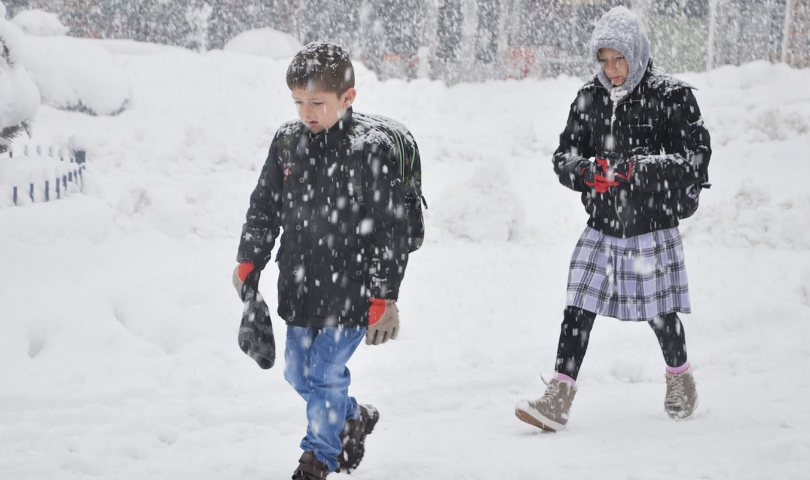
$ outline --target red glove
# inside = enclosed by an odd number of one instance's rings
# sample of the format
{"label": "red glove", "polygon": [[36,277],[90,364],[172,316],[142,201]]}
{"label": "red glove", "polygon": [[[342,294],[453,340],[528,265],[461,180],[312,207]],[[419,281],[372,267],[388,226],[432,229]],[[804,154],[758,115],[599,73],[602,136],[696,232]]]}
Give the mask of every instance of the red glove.
{"label": "red glove", "polygon": [[609,178],[607,173],[609,169],[608,161],[605,159],[597,157],[594,163],[591,164],[582,170],[585,185],[594,189],[599,193],[606,193],[611,188],[619,184],[620,183]]}
{"label": "red glove", "polygon": [[253,271],[255,267],[253,263],[249,262],[243,262],[238,265],[237,274],[240,280],[244,282],[247,277],[247,275]]}
{"label": "red glove", "polygon": [[368,313],[368,328],[366,336],[366,345],[376,345],[398,338],[399,322],[398,310],[393,300],[388,300],[372,298],[370,300],[371,304]]}
{"label": "red glove", "polygon": [[386,309],[386,301],[382,299],[372,298],[370,300],[371,304],[369,308],[369,326],[376,324],[384,314]]}
{"label": "red glove", "polygon": [[242,262],[235,268],[232,277],[232,281],[235,288],[238,294],[240,299],[242,299],[242,293],[243,285],[248,275],[253,271],[255,267],[253,263],[249,262]]}
{"label": "red glove", "polygon": [[634,167],[632,160],[626,159],[616,152],[604,152],[595,159],[603,170],[605,177],[610,181],[617,181],[623,183],[628,183],[633,175]]}

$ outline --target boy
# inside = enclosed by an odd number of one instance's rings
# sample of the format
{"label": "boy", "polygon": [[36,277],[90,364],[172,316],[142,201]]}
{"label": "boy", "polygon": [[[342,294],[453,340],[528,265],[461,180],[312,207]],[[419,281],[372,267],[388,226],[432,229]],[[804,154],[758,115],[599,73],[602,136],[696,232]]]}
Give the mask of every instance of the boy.
{"label": "boy", "polygon": [[[276,258],[279,269],[278,286],[278,313],[287,324],[284,377],[307,403],[308,428],[300,447],[304,450],[292,479],[324,479],[330,471],[353,471],[363,458],[365,436],[371,433],[380,415],[371,405],[359,405],[348,393],[350,374],[345,366],[365,334],[367,344],[376,345],[396,338],[400,324],[395,303],[408,260],[411,231],[406,213],[405,190],[397,163],[397,149],[388,132],[394,127],[401,136],[412,142],[411,134],[396,122],[354,113],[351,106],[356,96],[354,72],[348,52],[336,44],[312,42],[296,55],[287,70],[287,80],[300,120],[283,124],[274,137],[258,183],[251,197],[239,248],[233,283],[242,297],[242,283],[267,265],[280,228],[283,232]],[[413,142],[415,161],[419,156]]]}

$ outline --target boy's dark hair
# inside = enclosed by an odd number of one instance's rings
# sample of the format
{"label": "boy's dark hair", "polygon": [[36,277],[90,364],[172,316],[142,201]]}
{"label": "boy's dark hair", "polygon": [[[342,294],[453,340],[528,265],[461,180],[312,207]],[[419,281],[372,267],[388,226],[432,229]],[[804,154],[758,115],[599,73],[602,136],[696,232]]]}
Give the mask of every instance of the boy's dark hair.
{"label": "boy's dark hair", "polygon": [[312,90],[321,90],[327,92],[333,92],[339,96],[348,89],[354,87],[355,83],[354,70],[349,53],[339,45],[325,42],[313,42],[297,53],[288,68],[286,78],[287,85],[290,89],[297,88]]}

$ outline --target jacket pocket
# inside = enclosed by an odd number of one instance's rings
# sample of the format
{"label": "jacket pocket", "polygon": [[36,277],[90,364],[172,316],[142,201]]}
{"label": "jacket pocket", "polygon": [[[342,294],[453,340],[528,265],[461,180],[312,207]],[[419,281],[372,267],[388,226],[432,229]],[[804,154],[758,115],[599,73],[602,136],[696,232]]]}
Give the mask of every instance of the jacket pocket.
{"label": "jacket pocket", "polygon": [[360,254],[345,254],[340,259],[338,263],[337,268],[341,273],[353,280],[359,282],[365,282],[368,275],[368,264]]}
{"label": "jacket pocket", "polygon": [[[652,125],[628,125],[627,147],[629,155],[648,155],[657,154],[656,147],[656,139],[655,130]],[[659,145],[658,150],[661,150]]]}

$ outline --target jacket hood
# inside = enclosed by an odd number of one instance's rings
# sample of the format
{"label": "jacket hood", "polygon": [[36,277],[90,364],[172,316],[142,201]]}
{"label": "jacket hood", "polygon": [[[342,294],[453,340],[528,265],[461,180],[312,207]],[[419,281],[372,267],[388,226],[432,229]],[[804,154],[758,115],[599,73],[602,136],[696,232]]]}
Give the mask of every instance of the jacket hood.
{"label": "jacket hood", "polygon": [[601,84],[610,91],[614,86],[605,74],[598,60],[598,51],[603,48],[612,48],[622,53],[627,61],[628,67],[628,77],[623,87],[629,94],[640,83],[650,59],[650,44],[645,30],[638,16],[623,6],[618,6],[607,12],[597,23],[591,37],[590,46],[591,57],[596,67],[596,74]]}

